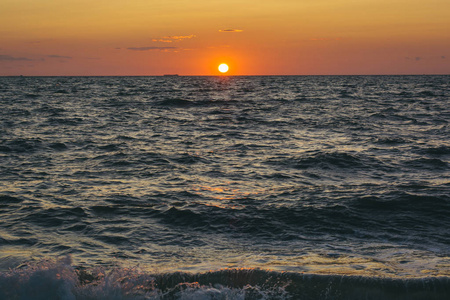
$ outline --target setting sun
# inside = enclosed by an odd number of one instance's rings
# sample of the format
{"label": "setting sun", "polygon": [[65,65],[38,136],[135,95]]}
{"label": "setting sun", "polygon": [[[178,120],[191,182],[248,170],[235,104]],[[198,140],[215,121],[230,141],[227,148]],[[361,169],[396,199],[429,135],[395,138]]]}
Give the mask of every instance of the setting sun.
{"label": "setting sun", "polygon": [[222,73],[224,73],[228,72],[229,68],[227,64],[221,64],[218,66],[218,70]]}
{"label": "setting sun", "polygon": [[[287,75],[450,74],[450,33],[450,0],[374,1],[353,1],[349,0],[293,1],[246,0],[242,1],[160,1],[155,6],[154,1],[142,0],[124,1],[120,0],[98,1],[79,0],[61,1],[56,6],[54,0],[0,0],[0,76],[121,76],[125,75],[156,76],[167,74],[192,75],[225,75],[229,76],[250,75]],[[218,69],[221,63],[229,66],[225,72]]]}

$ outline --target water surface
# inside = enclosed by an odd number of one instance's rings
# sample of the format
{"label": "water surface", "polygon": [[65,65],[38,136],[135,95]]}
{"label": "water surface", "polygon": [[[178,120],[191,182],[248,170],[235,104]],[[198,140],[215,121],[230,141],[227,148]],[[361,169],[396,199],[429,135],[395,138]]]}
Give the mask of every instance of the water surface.
{"label": "water surface", "polygon": [[[450,76],[275,76],[253,77],[181,77],[0,77],[0,266],[3,271],[0,280],[15,280],[21,276],[6,270],[22,264],[46,269],[67,268],[73,273],[85,267],[90,272],[99,267],[122,274],[127,267],[137,266],[146,274],[173,274],[188,272],[187,282],[199,282],[198,276],[209,278],[198,286],[183,287],[187,298],[189,287],[212,299],[203,285],[214,284],[210,270],[220,278],[221,293],[237,300],[252,294],[241,285],[223,281],[231,275],[222,269],[234,271],[253,287],[288,272],[299,288],[307,275],[330,284],[337,278],[347,278],[347,287],[364,277],[373,284],[387,277],[375,290],[394,284],[422,284],[427,280],[449,292],[450,260],[450,129]],[[281,284],[275,297],[301,299],[298,293]],[[69,255],[73,261],[68,263],[46,261]],[[326,296],[322,299],[354,299],[331,293]],[[392,299],[414,299],[402,292]],[[252,283],[247,274],[258,274],[258,280]],[[429,299],[441,299],[435,288]],[[38,271],[26,270],[27,277]]]}

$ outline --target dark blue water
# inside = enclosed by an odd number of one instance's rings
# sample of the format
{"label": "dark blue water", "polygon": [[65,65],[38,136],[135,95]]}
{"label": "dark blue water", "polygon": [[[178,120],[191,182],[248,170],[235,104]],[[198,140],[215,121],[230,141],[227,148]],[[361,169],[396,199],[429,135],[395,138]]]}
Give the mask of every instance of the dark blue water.
{"label": "dark blue water", "polygon": [[0,83],[0,299],[446,299],[450,293],[450,76],[269,76],[255,77],[2,77]]}

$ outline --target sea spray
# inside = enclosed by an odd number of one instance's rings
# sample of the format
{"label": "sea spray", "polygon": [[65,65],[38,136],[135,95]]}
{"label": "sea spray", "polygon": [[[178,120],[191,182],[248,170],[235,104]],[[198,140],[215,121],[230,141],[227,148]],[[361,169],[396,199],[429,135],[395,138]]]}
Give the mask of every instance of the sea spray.
{"label": "sea spray", "polygon": [[23,265],[18,268],[0,273],[0,299],[17,299],[38,300],[42,299],[75,300],[170,299],[291,299],[306,300],[319,299],[350,300],[354,299],[413,300],[417,299],[444,300],[450,292],[450,277],[406,278],[408,279],[306,274],[287,272],[278,272],[256,269],[227,269],[202,273],[153,273],[137,268],[113,267],[109,268],[99,267],[91,269],[83,267],[74,267],[69,264],[67,259],[56,261],[49,260]]}

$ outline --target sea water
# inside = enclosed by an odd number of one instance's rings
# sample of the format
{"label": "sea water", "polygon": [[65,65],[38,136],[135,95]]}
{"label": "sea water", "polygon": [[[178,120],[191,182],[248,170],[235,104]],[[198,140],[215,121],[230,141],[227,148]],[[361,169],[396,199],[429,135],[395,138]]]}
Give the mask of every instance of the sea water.
{"label": "sea water", "polygon": [[189,77],[0,77],[0,299],[450,299],[450,76],[313,76]]}

